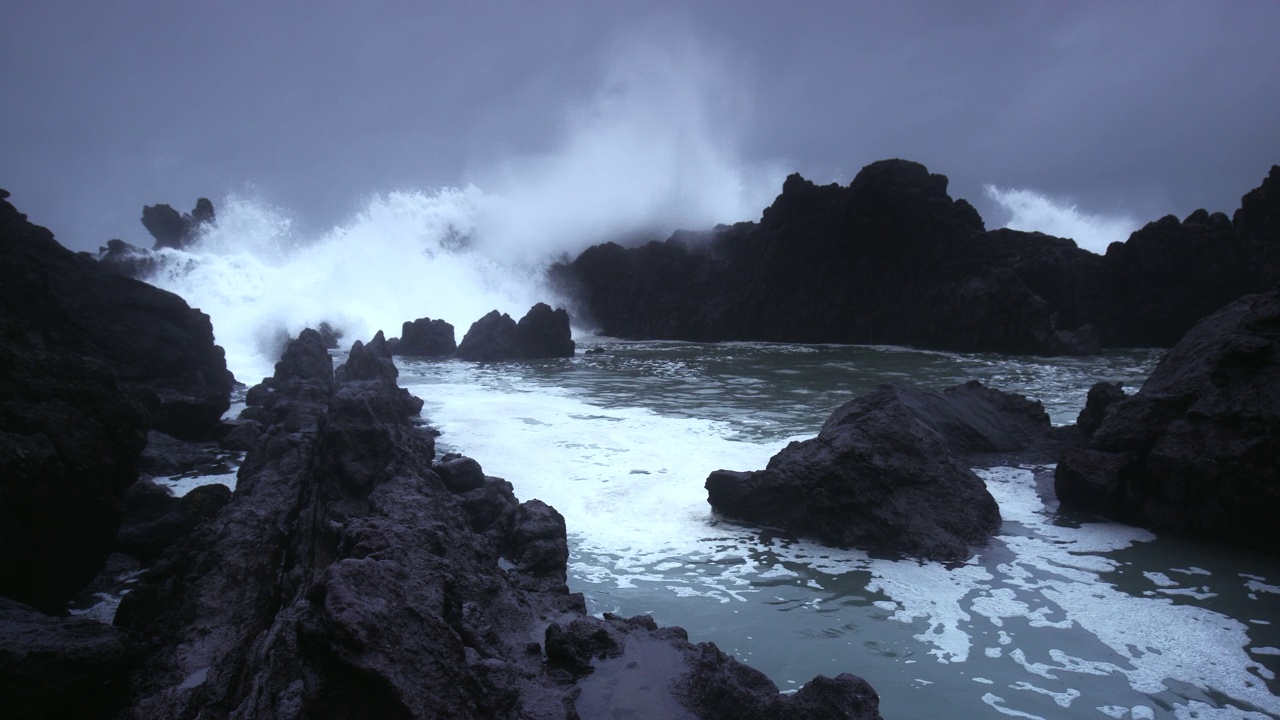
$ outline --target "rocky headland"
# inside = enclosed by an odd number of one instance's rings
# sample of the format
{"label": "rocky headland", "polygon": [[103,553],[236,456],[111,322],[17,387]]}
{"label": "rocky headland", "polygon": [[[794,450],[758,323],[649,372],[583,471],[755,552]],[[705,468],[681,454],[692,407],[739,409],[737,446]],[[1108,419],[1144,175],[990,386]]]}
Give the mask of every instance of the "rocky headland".
{"label": "rocky headland", "polygon": [[1004,229],[988,230],[972,205],[947,195],[948,178],[905,160],[885,160],[866,166],[848,186],[819,186],[795,174],[787,178],[778,197],[757,222],[743,222],[705,232],[678,232],[667,240],[631,248],[609,242],[589,248],[571,262],[552,267],[552,276],[576,302],[575,314],[607,335],[633,339],[730,340],[901,345],[945,350],[1043,354],[1092,354],[1102,347],[1171,346],[1198,320],[1236,297],[1266,289],[1280,278],[1280,167],[1273,167],[1261,186],[1246,194],[1234,217],[1198,210],[1181,221],[1171,215],[1149,224],[1100,256],[1078,248],[1072,240]]}

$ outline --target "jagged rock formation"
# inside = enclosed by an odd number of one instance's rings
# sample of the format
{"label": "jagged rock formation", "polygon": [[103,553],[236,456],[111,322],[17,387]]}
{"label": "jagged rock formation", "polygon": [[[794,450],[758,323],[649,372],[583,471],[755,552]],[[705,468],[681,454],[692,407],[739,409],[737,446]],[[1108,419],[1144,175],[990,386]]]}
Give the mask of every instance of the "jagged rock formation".
{"label": "jagged rock formation", "polygon": [[266,427],[242,465],[236,494],[222,512],[164,555],[122,604],[116,622],[150,643],[130,676],[133,694],[122,717],[171,718],[201,717],[564,718],[607,716],[575,709],[576,698],[596,698],[582,678],[598,663],[661,643],[663,662],[628,663],[617,671],[664,680],[644,690],[694,717],[722,717],[736,709],[767,708],[771,717],[879,718],[875,692],[853,676],[822,680],[788,699],[767,679],[708,645],[689,645],[679,630],[659,630],[645,619],[596,618],[586,615],[583,600],[565,587],[567,550],[564,520],[554,509],[536,500],[517,502],[507,481],[486,476],[476,461],[451,455],[435,463],[432,434],[411,420],[422,403],[406,403],[382,339],[353,346],[347,363],[335,372],[316,332],[305,331],[287,347],[269,386],[250,393],[251,414]]}
{"label": "jagged rock formation", "polygon": [[153,206],[144,206],[141,222],[156,241],[153,249],[171,248],[182,249],[196,237],[203,226],[215,222],[215,213],[212,203],[206,198],[199,198],[190,214],[181,214],[166,203]]}
{"label": "jagged rock formation", "polygon": [[486,361],[564,357],[572,357],[575,351],[575,344],[572,339],[568,313],[563,309],[553,309],[545,303],[538,303],[517,323],[508,315],[492,311],[473,324],[458,347],[455,356],[465,360]]}
{"label": "jagged rock formation", "polygon": [[886,160],[865,167],[848,187],[818,186],[793,174],[758,223],[741,223],[704,233],[678,232],[666,241],[626,249],[610,242],[587,249],[573,262],[552,267],[552,275],[580,304],[579,312],[607,335],[639,339],[744,340],[803,342],[884,343],[953,350],[1086,355],[1103,346],[1170,346],[1198,319],[1241,294],[1260,291],[1280,278],[1280,167],[1274,167],[1262,186],[1246,195],[1233,220],[1197,210],[1183,222],[1171,217],[1152,223],[1100,257],[1076,247],[1070,240],[1004,229],[987,231],[973,207],[946,194],[947,178],[910,161]]}
{"label": "jagged rock formation", "polygon": [[1280,549],[1272,524],[1280,506],[1280,288],[1240,299],[1199,322],[1165,357],[1135,396],[1116,398],[1101,411],[1102,418],[1087,447],[1064,452],[1056,470],[1055,488],[1062,505],[1160,529],[1232,541],[1276,555]]}
{"label": "jagged rock formation", "polygon": [[392,354],[401,356],[442,357],[453,354],[457,349],[453,325],[443,320],[424,317],[410,322],[404,322],[399,340],[392,349]]}
{"label": "jagged rock formation", "polygon": [[899,385],[885,385],[834,410],[815,439],[791,443],[770,460],[765,470],[753,472],[714,471],[706,481],[709,503],[721,515],[838,545],[944,561],[965,560],[971,553],[970,546],[983,544],[1002,525],[998,506],[982,482],[962,460],[976,454],[1008,453],[1029,449],[1051,430],[1049,419],[1040,403],[1015,394],[992,390],[975,381],[937,393]]}

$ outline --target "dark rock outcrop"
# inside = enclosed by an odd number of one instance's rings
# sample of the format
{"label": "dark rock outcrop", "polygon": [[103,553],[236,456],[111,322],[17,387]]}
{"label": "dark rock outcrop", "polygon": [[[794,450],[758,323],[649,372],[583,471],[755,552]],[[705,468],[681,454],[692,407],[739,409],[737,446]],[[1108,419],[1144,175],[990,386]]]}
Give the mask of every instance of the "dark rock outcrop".
{"label": "dark rock outcrop", "polygon": [[577,312],[607,335],[637,339],[734,340],[892,344],[955,350],[1051,354],[1091,354],[1106,346],[1171,346],[1195,321],[1234,298],[1265,289],[1280,279],[1280,168],[1273,168],[1263,186],[1246,195],[1234,220],[1200,211],[1180,222],[1170,217],[1150,224],[1101,256],[1080,249],[1071,240],[1005,229],[987,231],[972,205],[947,195],[947,178],[910,161],[888,160],[867,165],[848,187],[819,186],[792,174],[759,222],[722,226],[705,233],[678,232],[666,241],[628,248],[611,243],[590,247],[571,263],[554,266],[550,274],[579,305]]}
{"label": "dark rock outcrop", "polygon": [[139,456],[147,440],[147,415],[122,392],[109,368],[88,358],[66,352],[52,352],[33,341],[33,333],[15,323],[0,320],[0,590],[0,594],[47,611],[57,610],[98,573],[109,552],[120,520],[119,496],[137,477]]}
{"label": "dark rock outcrop", "polygon": [[170,248],[183,249],[196,237],[204,226],[215,221],[215,213],[212,203],[206,198],[199,198],[190,214],[181,214],[166,203],[153,206],[144,206],[141,222],[155,240],[154,249]]}
{"label": "dark rock outcrop", "polygon": [[522,357],[516,336],[517,323],[509,315],[493,310],[472,324],[457,349],[456,356],[462,359],[477,361],[493,361],[515,359]]}
{"label": "dark rock outcrop", "polygon": [[138,281],[105,272],[98,263],[60,247],[48,230],[31,224],[6,201],[0,200],[0,266],[5,267],[5,281],[0,286],[1,315],[23,328],[34,343],[54,352],[66,352],[97,359],[111,372],[127,395],[145,405],[155,429],[183,439],[216,438],[220,416],[228,409],[233,377],[226,367],[223,350],[213,343],[213,332],[208,316],[189,307],[180,297]]}
{"label": "dark rock outcrop", "polygon": [[160,262],[155,254],[145,249],[137,247],[119,239],[113,239],[108,241],[107,245],[100,248],[96,258],[101,267],[114,274],[137,279],[145,278],[153,274],[159,266]]}
{"label": "dark rock outcrop", "polygon": [[[121,716],[155,718],[236,717],[575,718],[588,689],[574,682],[617,653],[663,643],[666,673],[698,701],[791,707],[769,682],[708,645],[696,647],[709,671],[692,679],[676,630],[658,631],[647,618],[625,621],[587,617],[582,596],[570,594],[564,584],[567,549],[563,517],[539,501],[518,502],[503,479],[485,477],[476,462],[453,455],[434,465],[432,435],[411,421],[377,341],[354,347],[343,372],[330,377],[318,335],[307,330],[289,345],[268,388],[250,394],[265,430],[243,463],[236,492],[222,512],[167,552],[122,603],[116,622],[150,643],[130,676],[134,693]],[[878,717],[874,692],[844,677],[816,683],[814,692],[849,712],[806,717]],[[652,690],[679,709],[684,701],[664,684]],[[607,641],[602,650],[589,643],[602,634]],[[843,692],[823,691],[834,681]],[[617,672],[642,672],[626,665]]]}
{"label": "dark rock outcrop", "polygon": [[963,560],[1001,526],[998,506],[982,482],[962,460],[978,454],[1010,453],[1031,448],[1049,432],[1050,421],[1041,404],[1018,395],[992,390],[975,381],[937,393],[898,385],[885,385],[834,410],[816,438],[790,444],[770,460],[765,470],[753,472],[716,471],[706,481],[709,503],[722,516],[782,530],[788,534],[812,536],[826,543],[945,561]]}
{"label": "dark rock outcrop", "polygon": [[562,309],[553,310],[544,303],[537,303],[517,324],[508,314],[492,311],[473,324],[457,348],[455,356],[465,360],[486,361],[564,357],[573,357],[575,345],[572,339],[568,313]]}
{"label": "dark rock outcrop", "polygon": [[107,710],[117,704],[127,691],[127,668],[135,653],[125,631],[90,619],[50,617],[11,599],[0,596],[0,697],[4,697],[4,716],[16,720],[44,720],[54,718],[102,718]]}
{"label": "dark rock outcrop", "polygon": [[455,339],[453,325],[441,319],[434,320],[424,317],[411,322],[407,321],[403,323],[401,335],[398,342],[392,351],[392,355],[426,357],[441,357],[451,355],[458,349]]}
{"label": "dark rock outcrop", "polygon": [[546,303],[536,303],[517,324],[516,331],[517,343],[524,358],[543,358],[572,357],[575,352],[575,344],[571,336],[570,320],[566,310],[558,308],[554,310]]}
{"label": "dark rock outcrop", "polygon": [[111,549],[120,519],[119,495],[138,477],[139,459],[150,427],[188,438],[215,437],[220,416],[228,407],[232,378],[213,339],[209,319],[172,294],[105,271],[101,266],[58,245],[48,230],[33,225],[6,200],[8,193],[0,190],[0,264],[6,275],[0,286],[0,510],[0,593],[49,612],[58,609],[98,572]]}
{"label": "dark rock outcrop", "polygon": [[1280,288],[1239,299],[1198,323],[1164,358],[1136,395],[1109,404],[1087,447],[1064,452],[1056,470],[1055,488],[1062,505],[1160,529],[1231,541],[1274,554],[1280,550],[1272,525],[1280,507]]}

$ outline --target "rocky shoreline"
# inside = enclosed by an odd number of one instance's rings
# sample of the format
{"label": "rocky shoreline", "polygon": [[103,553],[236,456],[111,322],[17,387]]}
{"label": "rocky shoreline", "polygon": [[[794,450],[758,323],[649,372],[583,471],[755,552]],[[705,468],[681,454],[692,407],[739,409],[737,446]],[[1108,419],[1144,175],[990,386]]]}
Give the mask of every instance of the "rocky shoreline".
{"label": "rocky shoreline", "polygon": [[[452,326],[425,318],[405,325],[400,340],[355,341],[344,365],[333,368],[334,332],[305,331],[287,344],[273,376],[248,391],[240,422],[222,422],[233,383],[207,317],[178,298],[63,248],[10,205],[0,190],[0,258],[12,276],[0,291],[0,391],[0,694],[11,717],[198,718],[458,717],[591,718],[625,713],[702,718],[879,718],[876,690],[852,674],[816,678],[786,696],[765,676],[679,628],[659,628],[650,618],[594,617],[567,584],[566,519],[540,500],[518,501],[508,481],[486,475],[475,458],[436,455],[433,432],[418,416],[424,402],[398,386],[393,354],[452,354],[481,361],[574,354],[567,313],[539,304],[519,323],[495,312],[478,322],[455,349]],[[1136,396],[1104,383],[1094,388],[1075,428],[1051,428],[1039,402],[971,383],[940,392],[888,385],[837,408],[814,440],[792,444],[758,472],[716,471],[707,479],[708,499],[722,516],[838,545],[944,561],[962,561],[1000,528],[1000,510],[970,467],[994,459],[1060,463],[1056,490],[1064,506],[1277,553],[1265,523],[1280,506],[1275,468],[1280,466],[1280,293],[1279,288],[1238,300],[1203,319],[1167,356]],[[793,178],[760,225],[723,230],[770,257],[768,228],[817,227],[850,210],[832,199],[872,202],[886,215],[856,220],[867,233],[894,226],[911,252],[927,252],[935,231],[980,234],[987,251],[1014,240],[1005,233],[983,233],[973,208],[945,196],[945,179],[897,162],[876,165],[849,190],[817,188]],[[956,315],[953,340],[1042,350],[1126,337],[1113,323],[1076,324],[1085,315],[1045,301],[1020,274],[988,294],[962,273],[940,281],[936,292],[971,291],[987,299],[965,309],[1002,307],[1012,297],[1025,312],[973,335],[989,314]],[[247,449],[234,489],[214,485],[177,500],[144,478],[149,469],[187,467],[218,447]],[[66,603],[104,568],[112,551],[139,574],[111,624],[65,616]],[[730,254],[713,258],[681,238],[634,251],[663,258],[663,276],[703,293],[720,286],[718,262],[758,278]],[[1258,245],[1255,273],[1272,272],[1279,169],[1246,199],[1229,232]],[[1052,264],[1078,251],[1057,238],[1033,238],[1012,257],[1021,273],[1043,260],[1081,280],[1066,297],[1094,287],[1080,266]],[[667,333],[674,325],[645,325],[646,308],[683,316],[684,300],[658,292],[637,301],[626,321]],[[739,301],[707,294],[685,328],[733,315]],[[741,316],[759,319],[788,311],[814,329],[839,306],[806,307],[793,305]],[[1168,232],[1229,227],[1207,215]],[[827,261],[802,251],[775,267]],[[1171,314],[1190,313],[1214,296],[1201,294]],[[188,237],[197,220],[180,218],[179,237]],[[617,293],[637,290],[615,277]]]}
{"label": "rocky shoreline", "polygon": [[[120,387],[123,373],[90,356],[36,342],[42,319],[23,315],[22,297],[4,296],[4,357],[8,366],[35,373],[34,379],[15,376],[0,427],[5,559],[23,558],[40,536],[17,520],[44,511],[82,525],[90,513],[43,489],[51,468],[74,456],[69,447],[32,455],[64,426],[97,417],[103,437],[83,453],[117,452],[83,460],[59,482],[96,499],[105,510],[96,535],[64,539],[90,548],[75,574],[57,582],[7,567],[6,579],[23,578],[33,587],[0,598],[0,687],[9,717],[195,718],[200,717],[499,717],[554,718],[607,717],[620,708],[666,708],[672,718],[878,718],[878,695],[856,675],[817,678],[795,694],[783,695],[767,677],[706,643],[692,644],[680,628],[658,628],[650,618],[593,617],[566,584],[566,522],[554,509],[536,500],[518,502],[506,480],[485,476],[478,462],[454,455],[436,459],[432,431],[415,418],[423,403],[396,384],[397,371],[382,337],[353,345],[345,364],[334,369],[323,337],[310,329],[289,343],[273,377],[249,391],[243,427],[255,425],[233,494],[219,485],[175,504],[136,479],[143,449],[161,417]],[[113,625],[62,615],[60,607],[115,548],[130,549],[151,563],[122,601]],[[73,257],[4,201],[0,245],[6,255],[41,254],[65,262],[87,282],[103,282],[161,303],[173,296]],[[210,334],[179,342],[167,355],[222,357]],[[31,567],[69,565],[37,554]],[[116,539],[125,495],[132,514]],[[151,339],[149,325],[138,323],[136,342]],[[217,424],[205,432],[236,434],[237,428]],[[45,612],[20,601],[28,595],[41,600]],[[553,330],[563,314],[544,309]],[[39,280],[58,288],[53,270]],[[196,320],[207,317],[184,306],[182,312]],[[36,293],[27,302],[52,302]],[[104,487],[84,480],[101,475]]]}

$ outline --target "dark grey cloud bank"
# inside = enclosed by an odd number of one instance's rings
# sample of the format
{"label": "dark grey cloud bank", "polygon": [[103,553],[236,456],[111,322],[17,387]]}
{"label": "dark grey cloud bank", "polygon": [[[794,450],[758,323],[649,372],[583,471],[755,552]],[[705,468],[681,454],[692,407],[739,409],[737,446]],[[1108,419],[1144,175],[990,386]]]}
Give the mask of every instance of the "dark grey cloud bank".
{"label": "dark grey cloud bank", "polygon": [[1006,221],[982,187],[1029,188],[1093,213],[1146,219],[1201,208],[1228,210],[1280,160],[1280,3],[699,3],[685,9],[682,3],[50,3],[7,7],[0,35],[0,181],[21,208],[71,246],[90,249],[115,236],[143,243],[140,205],[166,201],[187,210],[197,196],[251,190],[296,214],[303,226],[323,227],[357,212],[370,192],[530,178],[529,165],[574,153],[576,132],[598,115],[611,115],[614,130],[633,113],[644,131],[598,133],[587,143],[594,162],[608,162],[612,137],[631,158],[611,180],[623,188],[633,181],[636,154],[687,151],[685,183],[724,177],[698,167],[705,161],[736,169],[747,183],[776,182],[779,170],[796,170],[818,181],[849,180],[863,164],[889,156],[915,159],[952,178],[952,194],[973,199],[992,225]]}

